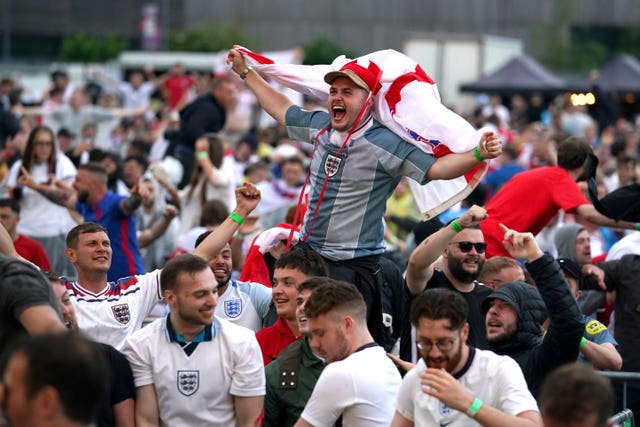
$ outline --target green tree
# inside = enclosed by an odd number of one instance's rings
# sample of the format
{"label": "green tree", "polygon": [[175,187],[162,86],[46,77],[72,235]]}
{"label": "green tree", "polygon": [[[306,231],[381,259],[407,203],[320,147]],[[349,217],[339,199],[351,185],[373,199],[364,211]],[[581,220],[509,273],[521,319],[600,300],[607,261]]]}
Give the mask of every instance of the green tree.
{"label": "green tree", "polygon": [[172,51],[207,52],[216,52],[228,49],[235,44],[240,44],[255,49],[259,47],[257,41],[247,37],[238,24],[232,23],[223,25],[205,24],[195,28],[182,31],[174,32],[169,35],[168,48]]}
{"label": "green tree", "polygon": [[342,46],[335,42],[326,38],[320,37],[313,40],[303,45],[304,55],[304,59],[303,63],[306,65],[331,64],[336,57],[344,54],[349,58],[354,58],[358,56],[355,52]]}
{"label": "green tree", "polygon": [[62,60],[77,62],[103,62],[114,58],[118,56],[120,52],[128,48],[129,42],[126,40],[118,38],[115,34],[109,33],[103,37],[98,37],[88,36],[82,33],[76,33],[63,39],[60,49],[59,54]]}

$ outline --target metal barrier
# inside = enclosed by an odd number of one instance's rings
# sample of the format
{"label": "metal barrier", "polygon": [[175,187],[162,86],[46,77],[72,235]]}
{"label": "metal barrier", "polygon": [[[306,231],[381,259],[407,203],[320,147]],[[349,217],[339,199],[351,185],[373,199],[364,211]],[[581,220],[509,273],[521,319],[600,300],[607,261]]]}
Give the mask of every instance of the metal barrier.
{"label": "metal barrier", "polygon": [[[623,408],[627,408],[627,382],[633,380],[640,381],[640,373],[636,372],[625,372],[603,371],[599,371],[600,374],[612,380],[622,381],[622,402]],[[635,426],[634,415],[630,409],[623,409],[623,410],[613,415],[609,420],[610,424],[625,427],[631,427]]]}
{"label": "metal barrier", "polygon": [[635,425],[634,420],[633,413],[630,409],[626,409],[615,414],[611,417],[608,420],[609,425],[618,425],[624,427],[632,427]]}

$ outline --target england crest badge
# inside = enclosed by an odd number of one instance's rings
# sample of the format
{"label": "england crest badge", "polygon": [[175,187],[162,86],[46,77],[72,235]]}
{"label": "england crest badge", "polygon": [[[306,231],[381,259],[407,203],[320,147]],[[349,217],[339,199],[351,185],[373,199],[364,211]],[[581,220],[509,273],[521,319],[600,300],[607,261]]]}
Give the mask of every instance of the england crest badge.
{"label": "england crest badge", "polygon": [[126,302],[122,304],[119,304],[111,306],[112,312],[116,320],[120,323],[124,325],[128,324],[130,320],[130,311],[129,306]]}
{"label": "england crest badge", "polygon": [[340,165],[342,161],[342,158],[334,156],[335,155],[328,154],[325,160],[324,165],[324,170],[326,175],[330,177],[334,176],[338,172]]}
{"label": "england crest badge", "polygon": [[180,393],[186,396],[191,396],[198,390],[199,386],[199,371],[191,370],[177,370],[177,383],[178,389]]}
{"label": "england crest badge", "polygon": [[239,316],[242,312],[242,299],[233,299],[231,300],[224,301],[224,312],[227,317],[231,318],[235,318]]}

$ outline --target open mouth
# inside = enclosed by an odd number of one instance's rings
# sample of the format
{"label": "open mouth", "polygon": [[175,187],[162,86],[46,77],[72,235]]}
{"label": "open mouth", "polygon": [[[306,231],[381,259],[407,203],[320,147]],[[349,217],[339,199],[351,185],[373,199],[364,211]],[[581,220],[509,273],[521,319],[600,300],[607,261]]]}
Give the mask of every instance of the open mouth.
{"label": "open mouth", "polygon": [[340,120],[344,118],[346,114],[346,110],[344,107],[340,106],[334,106],[332,109],[333,116],[334,120]]}

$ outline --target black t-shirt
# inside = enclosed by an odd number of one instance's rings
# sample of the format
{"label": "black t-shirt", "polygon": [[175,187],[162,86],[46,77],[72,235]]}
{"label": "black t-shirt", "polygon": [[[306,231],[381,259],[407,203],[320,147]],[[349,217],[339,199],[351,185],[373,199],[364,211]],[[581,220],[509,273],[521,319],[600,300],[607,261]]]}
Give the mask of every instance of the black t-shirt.
{"label": "black t-shirt", "polygon": [[102,403],[98,421],[98,427],[110,427],[115,425],[115,419],[113,411],[113,406],[128,399],[135,399],[135,389],[132,371],[129,363],[125,356],[113,347],[106,344],[100,344],[104,351],[106,359],[111,369],[110,376],[110,384],[109,392]]}
{"label": "black t-shirt", "polygon": [[62,319],[55,294],[47,278],[35,267],[21,261],[0,254],[0,353],[4,352],[12,341],[27,333],[19,320],[23,312],[32,307],[47,305],[54,308]]}
{"label": "black t-shirt", "polygon": [[[484,349],[488,348],[486,337],[485,317],[482,308],[482,302],[492,291],[492,289],[484,285],[476,283],[473,290],[467,293],[459,292],[453,285],[442,271],[435,270],[425,289],[431,289],[440,288],[449,289],[460,293],[465,299],[469,307],[468,320],[469,326],[469,335],[467,343],[475,348]],[[404,304],[405,302],[403,327],[401,333],[400,356],[402,360],[410,361],[411,357],[413,341],[411,337],[411,330],[410,315],[411,305],[415,296],[410,295],[408,290],[405,286]]]}

